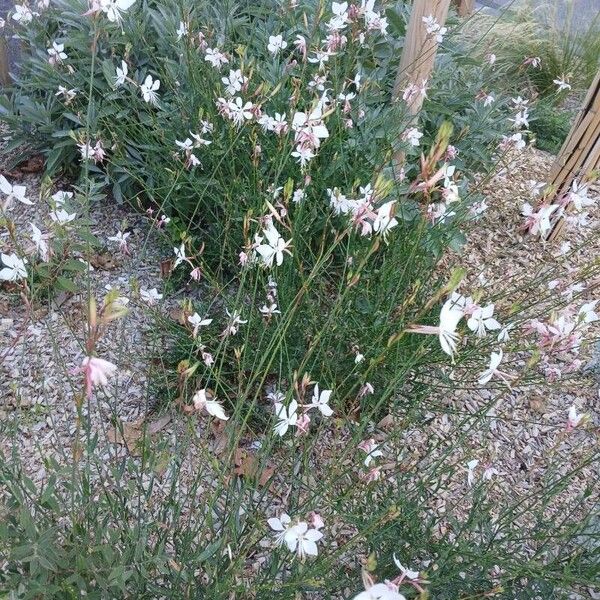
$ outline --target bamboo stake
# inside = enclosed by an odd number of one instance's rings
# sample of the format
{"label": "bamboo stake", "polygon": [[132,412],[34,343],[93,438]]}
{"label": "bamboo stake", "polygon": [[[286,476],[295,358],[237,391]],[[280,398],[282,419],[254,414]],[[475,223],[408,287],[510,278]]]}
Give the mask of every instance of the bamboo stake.
{"label": "bamboo stake", "polygon": [[[575,179],[584,179],[589,177],[592,172],[600,167],[600,71],[599,71],[587,94],[582,106],[561,149],[552,166],[548,180],[548,186],[552,187],[552,196],[545,200],[550,202],[555,198],[560,198],[569,191]],[[553,227],[547,239],[554,240],[561,236],[564,230],[564,219],[559,217]]]}
{"label": "bamboo stake", "polygon": [[[444,27],[450,4],[450,0],[415,0],[412,9],[408,25],[402,54],[393,89],[393,100],[398,101],[403,95],[405,89],[412,85],[419,89],[424,88],[432,73],[437,51],[438,43],[434,34],[428,34],[423,18],[431,16],[436,20],[440,27]],[[410,116],[416,116],[422,108],[424,97],[423,93],[414,93],[411,99],[406,102]],[[404,162],[404,156],[403,152],[397,152],[394,157],[394,165],[399,168]]]}
{"label": "bamboo stake", "polygon": [[473,12],[475,4],[475,0],[454,0],[454,4],[456,5],[459,17],[466,17],[470,16]]}
{"label": "bamboo stake", "polygon": [[11,79],[9,71],[8,46],[5,37],[2,35],[0,35],[0,84],[4,87],[11,85]]}

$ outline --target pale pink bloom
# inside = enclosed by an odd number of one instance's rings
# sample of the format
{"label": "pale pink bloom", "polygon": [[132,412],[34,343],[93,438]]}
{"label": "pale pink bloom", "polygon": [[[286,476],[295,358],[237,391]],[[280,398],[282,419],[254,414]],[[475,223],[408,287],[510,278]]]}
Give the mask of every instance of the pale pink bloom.
{"label": "pale pink bloom", "polygon": [[119,250],[124,254],[128,255],[130,254],[127,242],[127,238],[131,235],[130,232],[124,232],[118,231],[115,236],[111,236],[107,238],[110,241],[116,242],[119,246]]}
{"label": "pale pink bloom", "polygon": [[311,421],[309,413],[304,413],[298,417],[295,424],[296,428],[296,436],[306,435],[309,431]]}
{"label": "pale pink bloom", "polygon": [[239,263],[242,267],[247,265],[249,260],[248,255],[245,251],[240,251],[238,258],[239,258]]}
{"label": "pale pink bloom", "polygon": [[498,470],[494,467],[490,465],[488,465],[485,469],[483,473],[482,478],[487,481],[491,480],[493,476],[496,476],[500,474]]}
{"label": "pale pink bloom", "polygon": [[306,61],[307,55],[307,45],[305,37],[301,35],[297,35],[295,40],[294,45],[302,56],[303,61]]}
{"label": "pale pink bloom", "polygon": [[116,373],[117,369],[116,365],[106,360],[99,358],[86,356],[83,360],[81,368],[85,378],[86,392],[89,398],[91,398],[93,387],[102,386],[107,386],[109,378],[113,376]]}
{"label": "pale pink bloom", "polygon": [[358,399],[365,397],[366,395],[370,395],[374,394],[374,389],[373,385],[369,382],[365,382],[361,387],[358,393]]}
{"label": "pale pink bloom", "polygon": [[539,57],[526,57],[523,62],[523,65],[530,65],[534,67],[535,68],[540,68],[541,66],[541,58]]}
{"label": "pale pink bloom", "polygon": [[548,233],[549,233],[552,227],[550,220],[550,218],[559,207],[557,204],[541,206],[536,212],[530,204],[526,202],[522,207],[522,213],[526,218],[525,227],[532,235],[536,235],[540,234],[543,238]]}
{"label": "pale pink bloom", "polygon": [[318,530],[324,527],[324,522],[320,514],[314,511],[308,512],[307,518],[310,526]]}
{"label": "pale pink bloom", "polygon": [[195,281],[199,281],[201,279],[201,275],[202,273],[200,267],[197,267],[193,268],[190,274],[191,279]]}
{"label": "pale pink bloom", "polygon": [[420,140],[424,135],[418,129],[414,127],[410,127],[403,133],[402,138],[407,141],[413,146],[420,146]]}
{"label": "pale pink bloom", "polygon": [[381,477],[381,467],[375,466],[369,469],[365,474],[361,475],[361,479],[367,483],[373,482],[374,481],[378,481]]}
{"label": "pale pink bloom", "polygon": [[377,458],[383,456],[383,452],[379,448],[379,446],[372,437],[359,443],[358,448],[366,453],[366,456],[364,460],[364,466],[369,467],[372,461]]}
{"label": "pale pink bloom", "polygon": [[225,329],[220,335],[224,337],[236,335],[239,330],[239,325],[247,323],[249,321],[241,319],[241,314],[237,311],[230,313],[226,308],[226,312],[229,318],[229,321]]}
{"label": "pale pink bloom", "polygon": [[211,64],[214,68],[220,69],[223,65],[228,63],[229,61],[226,55],[222,53],[219,49],[215,48],[206,48],[205,56],[205,60]]}

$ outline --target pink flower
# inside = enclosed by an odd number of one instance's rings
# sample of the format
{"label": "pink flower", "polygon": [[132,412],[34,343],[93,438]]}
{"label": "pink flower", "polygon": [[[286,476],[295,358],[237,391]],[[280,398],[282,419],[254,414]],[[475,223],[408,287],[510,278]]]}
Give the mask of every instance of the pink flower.
{"label": "pink flower", "polygon": [[81,368],[84,374],[86,387],[86,392],[89,398],[91,398],[92,392],[92,388],[99,385],[104,386],[108,385],[108,378],[113,376],[117,369],[116,365],[106,360],[95,357],[84,357]]}
{"label": "pink flower", "polygon": [[305,413],[299,416],[296,422],[297,431],[296,432],[296,436],[306,435],[309,431],[309,429],[311,420],[309,415]]}

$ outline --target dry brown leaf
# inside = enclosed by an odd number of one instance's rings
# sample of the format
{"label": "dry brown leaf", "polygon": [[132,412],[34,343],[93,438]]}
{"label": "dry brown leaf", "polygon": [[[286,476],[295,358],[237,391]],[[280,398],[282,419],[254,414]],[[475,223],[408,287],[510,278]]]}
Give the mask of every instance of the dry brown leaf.
{"label": "dry brown leaf", "polygon": [[107,432],[107,437],[110,442],[126,446],[129,452],[134,455],[140,455],[139,441],[143,438],[145,430],[151,435],[156,433],[166,426],[172,420],[169,414],[164,416],[148,424],[146,428],[144,426],[145,416],[133,422],[121,421],[119,427],[110,427]]}
{"label": "dry brown leaf", "polygon": [[116,268],[119,266],[115,260],[112,254],[107,252],[91,255],[89,262],[95,269],[102,270],[111,270]]}
{"label": "dry brown leaf", "polygon": [[234,459],[235,465],[234,472],[236,475],[253,479],[258,478],[259,485],[265,486],[274,474],[274,467],[266,466],[260,471],[260,466],[255,456],[254,456],[244,449],[237,448],[235,452]]}

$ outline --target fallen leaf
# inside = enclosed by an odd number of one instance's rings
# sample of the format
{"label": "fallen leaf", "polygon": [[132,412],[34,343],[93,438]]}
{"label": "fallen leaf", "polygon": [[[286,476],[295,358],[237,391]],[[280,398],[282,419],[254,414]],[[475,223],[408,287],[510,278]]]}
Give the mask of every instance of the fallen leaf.
{"label": "fallen leaf", "polygon": [[120,426],[116,427],[112,426],[107,430],[107,439],[112,443],[126,446],[131,455],[140,455],[139,441],[143,438],[145,431],[151,436],[164,428],[171,420],[171,415],[164,415],[164,416],[150,423],[145,428],[145,417],[142,417],[137,420],[132,422],[124,421],[120,421]]}
{"label": "fallen leaf", "polygon": [[266,466],[261,470],[260,465],[256,457],[245,450],[238,447],[235,452],[234,459],[235,466],[234,473],[239,476],[246,477],[250,479],[254,479],[258,478],[258,484],[264,487],[274,474],[274,467]]}
{"label": "fallen leaf", "polygon": [[34,156],[30,157],[25,161],[17,165],[17,169],[24,173],[38,173],[43,171],[45,164],[45,160],[43,155],[39,154]]}
{"label": "fallen leaf", "polygon": [[108,252],[105,252],[92,255],[89,261],[92,266],[96,269],[101,270],[110,270],[115,269],[118,265],[114,258],[112,254]]}

